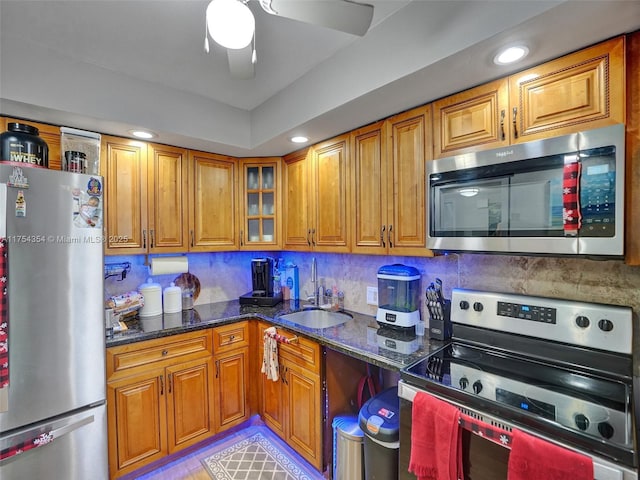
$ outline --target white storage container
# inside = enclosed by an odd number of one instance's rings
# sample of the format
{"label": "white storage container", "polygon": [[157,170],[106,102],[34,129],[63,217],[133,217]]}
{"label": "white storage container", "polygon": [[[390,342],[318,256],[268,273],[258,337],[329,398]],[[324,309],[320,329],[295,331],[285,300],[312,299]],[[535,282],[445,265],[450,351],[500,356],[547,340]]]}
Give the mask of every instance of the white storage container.
{"label": "white storage container", "polygon": [[148,317],[162,314],[162,290],[160,284],[153,282],[152,278],[149,278],[146,283],[140,285],[139,290],[144,298],[144,306],[140,309],[139,314],[140,317]]}

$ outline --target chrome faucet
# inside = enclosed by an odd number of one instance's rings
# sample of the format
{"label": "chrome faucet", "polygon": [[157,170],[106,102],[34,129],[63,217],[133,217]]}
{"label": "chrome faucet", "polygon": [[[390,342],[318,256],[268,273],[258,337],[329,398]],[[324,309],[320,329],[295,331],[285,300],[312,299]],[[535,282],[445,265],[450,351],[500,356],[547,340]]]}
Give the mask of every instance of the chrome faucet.
{"label": "chrome faucet", "polygon": [[317,307],[324,305],[326,298],[326,293],[323,285],[318,279],[317,264],[316,259],[317,258],[313,257],[311,267],[311,281],[313,289],[313,294],[309,296],[305,290],[305,294],[307,298],[307,302]]}
{"label": "chrome faucet", "polygon": [[312,280],[311,280],[313,287],[313,301],[315,306],[320,306],[320,298],[318,280],[317,270],[317,266],[316,257],[312,257],[311,272]]}

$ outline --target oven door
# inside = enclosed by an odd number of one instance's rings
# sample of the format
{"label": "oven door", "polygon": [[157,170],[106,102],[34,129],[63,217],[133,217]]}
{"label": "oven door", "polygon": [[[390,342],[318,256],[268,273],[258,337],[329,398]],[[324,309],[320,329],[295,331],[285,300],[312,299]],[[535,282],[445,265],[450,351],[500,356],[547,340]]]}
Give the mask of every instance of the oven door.
{"label": "oven door", "polygon": [[[464,478],[471,478],[475,480],[506,480],[509,454],[509,450],[493,442],[476,435],[463,429],[462,447]],[[411,448],[412,420],[412,403],[417,391],[424,391],[400,379],[398,386],[398,394],[400,398],[400,433],[399,476],[400,480],[416,480],[415,476],[408,471]],[[579,452],[592,458],[594,466],[594,480],[638,480],[638,475],[634,470],[618,465],[583,451]],[[456,406],[464,413],[476,419],[508,431],[515,427],[507,421],[488,415],[428,391],[427,393]],[[517,427],[521,430],[549,441],[553,440],[523,428]],[[566,445],[561,446],[577,451]]]}

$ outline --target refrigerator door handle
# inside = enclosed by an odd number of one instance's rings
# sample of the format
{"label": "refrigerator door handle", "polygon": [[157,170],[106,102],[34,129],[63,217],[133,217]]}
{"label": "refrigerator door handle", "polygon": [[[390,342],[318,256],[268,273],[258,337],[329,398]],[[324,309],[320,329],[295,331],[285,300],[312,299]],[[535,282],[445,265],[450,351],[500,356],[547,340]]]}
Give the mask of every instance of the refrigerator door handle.
{"label": "refrigerator door handle", "polygon": [[94,415],[90,415],[75,422],[71,423],[43,432],[41,427],[25,432],[10,436],[3,440],[0,446],[0,465],[19,454],[50,443],[59,438],[90,423],[94,422]]}

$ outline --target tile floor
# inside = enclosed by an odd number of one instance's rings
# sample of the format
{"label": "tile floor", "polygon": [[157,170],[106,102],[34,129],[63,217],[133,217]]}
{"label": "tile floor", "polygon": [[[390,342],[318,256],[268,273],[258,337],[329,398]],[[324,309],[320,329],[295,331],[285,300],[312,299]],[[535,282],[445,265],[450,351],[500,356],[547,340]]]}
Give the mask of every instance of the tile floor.
{"label": "tile floor", "polygon": [[[182,454],[160,464],[149,466],[126,476],[121,480],[210,480],[214,479],[251,480],[295,480],[299,479],[310,480],[325,480],[324,476],[310,465],[270,431],[258,417],[254,417],[240,427],[230,432],[217,436],[210,441],[203,445],[199,445],[197,449],[189,448]],[[260,435],[260,442],[259,451],[268,455],[245,455],[246,461],[242,469],[229,469],[229,461],[233,455],[251,453],[252,447],[242,449],[230,447],[240,440],[254,437]],[[269,459],[269,450],[277,456],[281,452],[287,455],[282,464],[291,463],[300,467],[295,469],[299,474],[283,474],[279,468],[274,469],[265,459]],[[213,458],[220,461],[214,463],[218,466],[225,464],[224,473],[213,475],[209,473],[203,463],[206,458]],[[209,465],[215,465],[210,459]]]}

